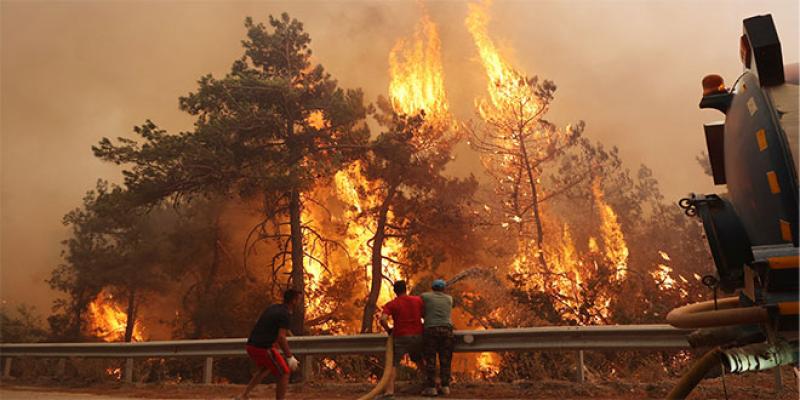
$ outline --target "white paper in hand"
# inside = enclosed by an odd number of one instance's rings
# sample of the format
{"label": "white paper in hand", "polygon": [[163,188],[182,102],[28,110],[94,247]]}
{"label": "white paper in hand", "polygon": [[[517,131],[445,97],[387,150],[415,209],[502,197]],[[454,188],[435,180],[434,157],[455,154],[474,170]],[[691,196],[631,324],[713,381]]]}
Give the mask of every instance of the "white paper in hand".
{"label": "white paper in hand", "polygon": [[287,363],[290,369],[290,370],[295,371],[298,369],[299,365],[299,361],[293,356],[287,359]]}

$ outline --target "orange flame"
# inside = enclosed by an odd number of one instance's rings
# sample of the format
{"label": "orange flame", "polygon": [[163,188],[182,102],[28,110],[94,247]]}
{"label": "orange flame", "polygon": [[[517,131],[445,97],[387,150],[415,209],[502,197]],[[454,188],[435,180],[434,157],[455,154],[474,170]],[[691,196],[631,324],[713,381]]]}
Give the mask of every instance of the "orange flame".
{"label": "orange flame", "polygon": [[[516,69],[506,60],[488,33],[490,0],[470,4],[465,23],[474,41],[487,77],[488,99],[476,99],[479,116],[489,125],[500,130],[487,137],[497,149],[507,148],[509,152],[496,151],[495,155],[481,158],[487,166],[510,183],[515,179],[509,172],[523,155],[515,154],[520,143],[532,143],[524,152],[524,157],[544,155],[567,133],[540,128],[541,117],[547,110],[549,100],[538,92],[538,85]],[[602,322],[609,314],[611,293],[594,293],[588,297],[583,284],[598,276],[598,264],[590,257],[583,257],[578,253],[568,226],[540,205],[540,222],[550,234],[544,236],[544,242],[541,246],[528,235],[521,239],[516,257],[511,266],[514,272],[526,275],[527,289],[546,292],[558,300],[558,306],[565,317],[574,318],[580,322]],[[593,196],[599,211],[599,239],[589,238],[589,252],[602,255],[613,267],[615,281],[623,280],[627,272],[628,250],[616,213],[605,201],[598,181],[593,184]],[[544,252],[545,265],[538,261],[540,250]],[[537,184],[541,184],[540,170],[534,178]],[[518,224],[522,217],[514,216],[513,221]],[[590,312],[585,312],[586,307],[591,308]]]}
{"label": "orange flame", "polygon": [[[672,275],[674,269],[668,265],[671,260],[670,256],[664,251],[659,250],[658,253],[664,263],[657,264],[657,268],[649,273],[658,287],[662,291],[676,290],[682,298],[688,297],[689,293],[685,286],[689,283],[688,279],[681,275],[678,275],[676,280]],[[698,275],[694,273],[695,279],[699,280],[702,278]]]}
{"label": "orange flame", "polygon": [[[355,222],[363,211],[373,209],[379,206],[382,199],[380,195],[381,189],[376,185],[370,184],[363,175],[361,162],[356,162],[346,169],[338,172],[334,178],[337,197],[349,206],[344,212],[344,220],[348,221],[346,237],[344,241],[350,255],[360,267],[365,267],[367,271],[366,283],[371,281],[371,262],[372,250],[369,243],[373,237],[376,228],[374,219],[368,219],[366,225]],[[397,238],[386,238],[382,250],[382,256],[396,260],[403,256],[403,248]],[[402,275],[401,271],[397,264],[384,260],[382,264],[383,275],[394,281],[400,279]],[[392,299],[392,292],[390,284],[385,279],[378,299],[379,305]],[[391,211],[388,217],[392,220]]]}
{"label": "orange flame", "polygon": [[322,112],[317,110],[310,113],[306,119],[306,123],[310,126],[315,129],[322,129],[328,126],[329,124],[325,118]]}
{"label": "orange flame", "polygon": [[390,75],[391,79],[389,87],[390,100],[395,112],[403,114],[414,115],[422,111],[425,115],[425,120],[430,123],[448,120],[448,104],[446,99],[440,51],[440,41],[436,26],[425,13],[415,28],[413,38],[409,40],[403,39],[398,40],[389,55]]}
{"label": "orange flame", "polygon": [[480,377],[491,378],[497,376],[499,373],[499,366],[498,357],[496,354],[489,352],[481,352],[476,359],[478,370]]}
{"label": "orange flame", "polygon": [[[414,116],[423,112],[425,129],[412,139],[420,151],[436,151],[438,144],[447,144],[452,137],[447,133],[451,123],[445,91],[440,51],[441,44],[436,26],[425,13],[417,25],[411,38],[398,40],[389,55],[390,75],[389,95],[391,106],[396,113]],[[336,173],[334,177],[334,195],[345,207],[341,220],[346,222],[347,226],[343,243],[351,260],[366,271],[366,282],[371,282],[372,249],[370,244],[377,228],[374,219],[363,213],[377,209],[383,200],[382,189],[379,183],[369,182],[364,176],[361,163],[356,161],[346,169]],[[382,263],[382,275],[393,281],[401,279],[402,271],[396,263],[388,260],[402,260],[404,251],[398,238],[390,237],[385,239],[381,252],[385,258]],[[325,272],[321,261],[327,261],[321,248],[305,249],[309,256],[305,258],[306,285],[312,291],[319,289]],[[311,113],[305,123],[320,130],[326,124],[320,113]],[[388,302],[392,297],[391,285],[384,279],[379,296],[379,304]],[[330,311],[326,309],[320,298],[310,302],[308,308],[312,316]],[[314,225],[313,215],[317,207],[311,204],[303,211],[303,224]],[[390,210],[388,218],[391,222],[394,218]],[[364,290],[369,291],[369,283]]]}
{"label": "orange flame", "polygon": [[[325,252],[322,246],[318,243],[305,246],[306,255],[303,259],[305,277],[304,278],[306,289],[312,293],[320,289],[322,284],[323,276],[325,269],[322,263],[327,261]],[[322,296],[314,295],[307,297],[307,308],[309,311],[309,317],[313,318],[330,312],[323,302]],[[301,215],[301,220],[304,225],[313,227],[315,223],[312,215],[312,211],[308,208],[304,208]],[[331,282],[335,279],[335,276],[330,276],[325,277]]]}
{"label": "orange flame", "polygon": [[115,380],[121,380],[122,376],[122,369],[118,367],[113,367],[115,368],[106,368],[105,373],[110,377]]}
{"label": "orange flame", "polygon": [[[103,290],[97,296],[88,306],[90,327],[93,334],[107,342],[122,341],[124,338],[127,321],[127,315],[118,305],[114,303],[113,295]],[[139,321],[135,321],[132,336],[132,341],[142,341],[144,329]]]}
{"label": "orange flame", "polygon": [[605,202],[599,179],[597,179],[593,182],[592,189],[594,198],[599,210],[601,223],[600,230],[601,236],[605,249],[605,255],[607,259],[614,263],[616,270],[616,279],[620,280],[624,279],[627,273],[627,262],[629,254],[629,250],[626,243],[616,214],[612,208]]}
{"label": "orange flame", "polygon": [[488,78],[487,87],[490,97],[491,103],[484,101],[477,101],[478,111],[485,120],[490,121],[509,119],[518,119],[527,120],[535,118],[541,112],[541,106],[532,88],[527,82],[525,76],[516,70],[504,60],[488,33],[488,26],[490,19],[488,10],[492,1],[485,1],[481,3],[469,3],[468,8],[468,14],[465,23],[478,49],[480,57]]}

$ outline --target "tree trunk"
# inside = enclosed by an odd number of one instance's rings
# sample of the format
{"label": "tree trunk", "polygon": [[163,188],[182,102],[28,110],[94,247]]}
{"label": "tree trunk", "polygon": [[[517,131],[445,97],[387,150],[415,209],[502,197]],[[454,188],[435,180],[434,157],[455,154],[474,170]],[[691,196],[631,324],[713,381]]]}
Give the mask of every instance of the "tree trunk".
{"label": "tree trunk", "polygon": [[290,328],[294,335],[304,335],[305,307],[304,290],[305,286],[304,279],[304,254],[301,219],[302,207],[300,199],[300,193],[296,191],[292,191],[289,195],[290,199],[289,204],[292,266],[290,278],[291,288],[297,291],[301,294],[301,298],[291,316],[290,323]]}
{"label": "tree trunk", "polygon": [[83,315],[91,300],[87,299],[86,293],[86,289],[81,289],[76,297],[76,301],[73,312],[75,320],[72,326],[72,331],[70,337],[77,341],[81,339],[82,330],[83,326]]}
{"label": "tree trunk", "polygon": [[126,329],[125,328],[124,342],[131,342],[133,336],[135,323],[136,313],[136,287],[130,287],[128,291],[128,298]]}
{"label": "tree trunk", "polygon": [[[199,306],[202,310],[207,310],[213,300],[210,295],[212,286],[216,278],[221,260],[221,251],[220,247],[222,246],[220,230],[220,222],[221,212],[215,217],[214,228],[214,232],[212,244],[214,249],[213,253],[213,257],[208,274],[204,282],[203,291],[200,295]],[[204,333],[206,320],[205,313],[201,312],[199,318],[196,312],[194,322],[195,329],[191,337],[198,339],[202,337]]]}
{"label": "tree trunk", "polygon": [[385,238],[385,232],[389,208],[394,196],[396,192],[397,185],[393,184],[389,188],[387,195],[380,207],[377,222],[375,234],[372,241],[371,274],[371,283],[369,295],[365,305],[362,320],[361,333],[367,333],[372,332],[373,320],[377,307],[377,303],[382,285],[383,276],[382,271],[383,260],[382,253],[382,248]]}
{"label": "tree trunk", "polygon": [[549,271],[546,261],[543,244],[543,229],[540,214],[536,182],[533,173],[533,169],[530,162],[525,144],[524,136],[521,131],[519,134],[520,139],[519,141],[525,167],[531,189],[532,202],[532,206],[536,228],[536,233],[537,249],[539,261],[542,267],[545,271]]}

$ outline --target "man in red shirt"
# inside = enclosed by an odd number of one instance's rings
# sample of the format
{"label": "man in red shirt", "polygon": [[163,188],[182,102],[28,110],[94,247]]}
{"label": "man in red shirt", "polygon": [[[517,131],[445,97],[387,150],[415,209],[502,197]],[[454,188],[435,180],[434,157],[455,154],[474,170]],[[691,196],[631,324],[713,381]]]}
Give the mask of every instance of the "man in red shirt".
{"label": "man in red shirt", "polygon": [[[381,326],[394,337],[394,368],[391,374],[382,399],[392,399],[394,394],[394,384],[396,376],[396,370],[403,355],[408,354],[413,361],[418,364],[421,359],[423,326],[422,317],[424,305],[422,299],[417,296],[410,296],[406,294],[407,288],[405,281],[399,280],[394,283],[393,288],[397,297],[384,306],[380,321]],[[391,316],[394,327],[389,327],[388,320]]]}

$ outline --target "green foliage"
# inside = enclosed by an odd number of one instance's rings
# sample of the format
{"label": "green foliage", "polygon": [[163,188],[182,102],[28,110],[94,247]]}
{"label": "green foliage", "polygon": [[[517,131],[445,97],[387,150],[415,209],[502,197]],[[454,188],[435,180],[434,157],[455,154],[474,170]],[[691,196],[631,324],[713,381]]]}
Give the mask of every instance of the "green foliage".
{"label": "green foliage", "polygon": [[163,198],[215,193],[236,193],[244,197],[261,196],[266,192],[282,194],[291,191],[307,191],[318,177],[329,175],[364,150],[369,133],[364,120],[371,109],[364,105],[361,90],[342,90],[321,65],[311,66],[310,38],[299,22],[284,14],[279,18],[270,17],[271,31],[265,26],[246,19],[247,39],[243,41],[244,56],[234,62],[230,72],[220,79],[207,75],[198,80],[198,90],[180,99],[180,108],[197,118],[194,131],[172,136],[149,121],[134,130],[143,142],[119,138],[116,144],[105,137],[94,149],[96,155],[104,160],[131,166],[124,172],[126,185],[132,192],[141,193],[143,201],[156,201]]}
{"label": "green foliage", "polygon": [[170,211],[161,207],[145,208],[137,205],[135,196],[131,192],[99,180],[97,186],[84,197],[83,206],[68,213],[62,222],[72,229],[72,236],[64,242],[65,248],[62,254],[64,263],[54,270],[48,282],[52,288],[67,294],[67,298],[55,302],[56,310],[62,313],[50,318],[51,328],[61,336],[74,339],[86,331],[85,309],[101,290],[108,289],[116,298],[128,301],[128,312],[134,315],[142,296],[165,288],[167,278],[181,272],[165,267],[163,261],[172,250],[164,239],[173,224],[167,223],[173,217]]}
{"label": "green foliage", "polygon": [[[87,262],[71,259],[53,275],[52,286],[70,292],[70,301],[61,308],[81,310],[96,292],[105,286],[126,287],[130,297],[140,288],[146,291],[156,288],[165,273],[180,276],[199,268],[215,272],[223,261],[219,256],[219,224],[207,220],[204,225],[186,226],[176,238],[170,233],[152,231],[148,219],[164,227],[165,218],[172,218],[160,207],[168,202],[180,205],[200,197],[214,201],[221,199],[241,199],[261,203],[263,219],[257,241],[275,241],[276,248],[291,252],[293,284],[302,289],[304,243],[309,232],[300,219],[305,193],[310,192],[318,179],[329,177],[347,163],[363,154],[370,135],[365,120],[372,108],[364,104],[362,91],[342,89],[321,65],[312,65],[309,35],[303,31],[303,24],[283,13],[279,18],[270,17],[268,26],[246,18],[247,37],[242,43],[244,52],[224,77],[204,76],[199,80],[197,90],[179,99],[180,109],[197,118],[193,131],[174,134],[168,133],[149,120],[134,129],[137,139],[103,139],[92,149],[98,158],[123,166],[124,190],[116,187],[106,195],[95,195],[112,200],[95,202],[91,198],[92,207],[69,216],[68,224],[79,226],[98,224],[113,229],[85,238],[76,230],[75,243],[67,243],[67,258],[75,258],[84,253],[98,259]],[[193,337],[201,334],[212,320],[203,316],[212,305],[213,296],[224,292],[222,281],[235,282],[238,278],[220,280],[210,272],[187,289],[184,300],[194,318]],[[186,251],[186,247],[212,258],[206,269],[201,266]],[[138,270],[137,282],[125,281],[125,267]],[[193,239],[183,250],[176,244],[185,238]],[[164,258],[164,246],[173,248],[172,254]],[[302,310],[299,325],[294,320],[292,325],[302,331]],[[156,237],[166,239],[163,243],[145,240]],[[79,321],[80,311],[67,320]],[[280,227],[290,225],[289,233]]]}
{"label": "green foliage", "polygon": [[[421,271],[431,272],[449,256],[465,260],[474,258],[474,254],[463,247],[475,239],[472,229],[474,224],[469,203],[478,188],[478,181],[472,175],[464,180],[447,176],[445,169],[452,158],[453,149],[460,137],[449,130],[453,128],[426,122],[424,113],[413,116],[397,115],[385,99],[379,98],[378,105],[381,112],[375,117],[386,129],[373,142],[365,170],[366,179],[378,184],[384,194],[392,187],[396,192],[388,204],[392,217],[386,227],[388,233],[399,238],[405,250],[409,265],[404,270],[409,276]],[[372,210],[373,217],[379,211],[377,207]],[[454,249],[455,240],[461,245]]]}
{"label": "green foliage", "polygon": [[34,307],[23,304],[18,306],[15,313],[9,312],[4,306],[0,311],[0,342],[7,343],[22,343],[39,342],[44,340],[48,337],[46,329],[43,326],[41,320]]}

